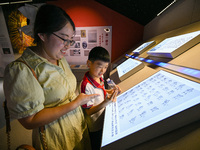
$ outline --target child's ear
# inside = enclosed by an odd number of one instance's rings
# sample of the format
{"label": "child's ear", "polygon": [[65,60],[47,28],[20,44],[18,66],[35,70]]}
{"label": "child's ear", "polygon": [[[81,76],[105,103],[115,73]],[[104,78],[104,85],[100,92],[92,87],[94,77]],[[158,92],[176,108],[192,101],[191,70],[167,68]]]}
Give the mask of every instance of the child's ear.
{"label": "child's ear", "polygon": [[87,66],[90,67],[91,63],[91,61],[89,60],[87,60]]}

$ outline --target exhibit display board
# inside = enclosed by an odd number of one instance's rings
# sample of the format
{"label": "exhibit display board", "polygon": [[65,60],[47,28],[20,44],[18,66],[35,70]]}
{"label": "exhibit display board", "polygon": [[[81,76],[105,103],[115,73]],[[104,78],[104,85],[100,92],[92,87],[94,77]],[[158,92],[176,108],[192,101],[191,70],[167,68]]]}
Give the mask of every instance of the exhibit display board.
{"label": "exhibit display board", "polygon": [[169,38],[167,38],[161,42],[153,48],[146,53],[151,56],[163,57],[170,58],[174,58],[190,48],[196,44],[199,43],[200,39],[200,31],[196,31],[196,32],[189,33],[173,37]]}
{"label": "exhibit display board", "polygon": [[[102,143],[102,149],[112,148],[116,148],[116,144],[120,150],[120,147],[118,143],[120,139],[123,139],[126,144],[122,145],[121,143],[121,147],[128,148],[137,144],[143,140],[142,142],[149,139],[145,139],[147,136],[150,140],[152,137],[147,134],[142,136],[141,141],[138,136],[134,137],[135,133],[155,124],[167,118],[173,118],[175,114],[179,114],[181,112],[185,112],[187,115],[187,111],[195,106],[199,106],[200,102],[200,84],[186,79],[168,72],[162,70],[144,80],[123,93],[117,97],[117,101],[107,106],[106,108],[103,132]],[[181,123],[181,126],[196,120],[200,119],[199,115],[200,111],[198,108],[196,113],[195,111],[194,116],[188,115],[181,118],[175,119],[171,122],[167,121],[164,126],[160,126],[156,127],[156,132],[149,131],[148,133],[157,135],[162,134],[168,130],[168,132],[177,128],[177,123]],[[130,136],[131,141],[125,139]],[[157,131],[161,128],[161,132]],[[184,119],[184,122],[179,119]],[[170,122],[172,125],[170,127]]]}
{"label": "exhibit display board", "polygon": [[9,37],[9,36],[5,20],[2,9],[0,6],[0,28],[1,26],[0,33],[0,77],[3,77],[4,73],[4,70],[7,64],[8,64],[12,61],[14,61],[14,55],[13,51]]}
{"label": "exhibit display board", "polygon": [[156,42],[154,41],[150,41],[145,43],[144,43],[140,46],[131,52],[135,53],[133,54],[141,54],[148,49],[153,46]]}
{"label": "exhibit display board", "polygon": [[144,67],[144,64],[141,62],[137,60],[135,60],[131,58],[128,59],[118,66],[117,65],[117,69],[118,75],[120,80],[122,81],[129,77],[130,76]]}
{"label": "exhibit display board", "polygon": [[75,42],[75,44],[69,48],[65,57],[70,65],[85,65],[88,58],[89,53],[91,49],[97,46],[101,46],[105,48],[109,53],[111,57],[112,38],[112,26],[98,26],[96,27],[76,27],[76,33],[74,38]]}

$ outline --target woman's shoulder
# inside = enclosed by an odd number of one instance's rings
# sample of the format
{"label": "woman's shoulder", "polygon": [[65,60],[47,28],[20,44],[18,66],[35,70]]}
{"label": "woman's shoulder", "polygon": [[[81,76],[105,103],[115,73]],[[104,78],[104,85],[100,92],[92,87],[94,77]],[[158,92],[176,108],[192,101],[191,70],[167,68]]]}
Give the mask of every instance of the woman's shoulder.
{"label": "woman's shoulder", "polygon": [[31,71],[27,60],[23,58],[23,54],[22,56],[15,60],[9,63],[6,67],[4,71],[4,78],[10,77],[8,78],[24,77],[27,75],[29,75]]}
{"label": "woman's shoulder", "polygon": [[20,62],[14,61],[10,63],[6,66],[6,67],[4,71],[4,78],[8,78],[6,77],[10,78],[13,77],[14,79],[14,76],[19,76],[17,77],[22,76],[22,77],[24,76],[23,73],[24,75],[26,71],[27,73],[28,67],[24,66],[26,65]]}
{"label": "woman's shoulder", "polygon": [[21,69],[25,66],[20,62],[23,61],[21,57],[11,62],[6,66],[6,70],[9,69]]}

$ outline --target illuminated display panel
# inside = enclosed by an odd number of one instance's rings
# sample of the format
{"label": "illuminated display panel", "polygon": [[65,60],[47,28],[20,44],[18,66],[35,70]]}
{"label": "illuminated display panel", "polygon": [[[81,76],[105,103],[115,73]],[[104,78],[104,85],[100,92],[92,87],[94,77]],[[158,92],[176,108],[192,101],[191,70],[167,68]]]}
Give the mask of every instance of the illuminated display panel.
{"label": "illuminated display panel", "polygon": [[164,40],[153,48],[146,53],[151,56],[165,57],[170,58],[174,58],[188,49],[199,42],[200,38],[199,33],[200,35],[200,31],[195,31],[197,32],[194,32],[177,36],[169,38],[168,38]]}
{"label": "illuminated display panel", "polygon": [[122,81],[130,76],[136,72],[144,67],[144,64],[141,62],[140,61],[129,58],[128,59],[117,67],[117,69],[118,75],[121,81]]}
{"label": "illuminated display panel", "polygon": [[146,50],[155,44],[155,41],[152,41],[144,43],[143,44],[134,50],[133,51],[134,54],[141,54]]}
{"label": "illuminated display panel", "polygon": [[[107,145],[114,143],[118,140],[127,136],[132,135],[141,130],[149,126],[161,121],[196,105],[200,104],[200,84],[161,70],[128,90],[117,97],[117,103],[112,103],[106,107],[105,117],[104,124],[102,142],[102,149],[106,148]],[[165,124],[165,129],[169,125]],[[173,123],[173,128],[176,128]],[[144,139],[147,135],[143,136]],[[129,141],[132,143],[135,141]],[[124,147],[127,145],[123,145]]]}

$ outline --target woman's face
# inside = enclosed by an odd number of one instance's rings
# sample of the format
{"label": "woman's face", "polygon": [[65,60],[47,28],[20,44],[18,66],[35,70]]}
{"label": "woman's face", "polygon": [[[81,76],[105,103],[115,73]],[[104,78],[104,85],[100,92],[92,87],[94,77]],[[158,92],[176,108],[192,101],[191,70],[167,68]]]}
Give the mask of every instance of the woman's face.
{"label": "woman's face", "polygon": [[64,44],[64,41],[62,39],[68,40],[72,40],[74,36],[74,31],[72,25],[69,23],[67,23],[62,29],[53,33],[48,36],[45,34],[43,37],[43,54],[42,56],[52,63],[57,64],[57,60],[61,59],[66,53],[70,45],[68,44]]}

